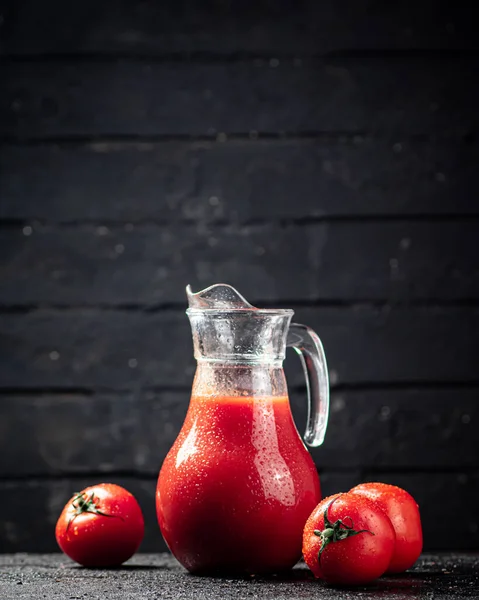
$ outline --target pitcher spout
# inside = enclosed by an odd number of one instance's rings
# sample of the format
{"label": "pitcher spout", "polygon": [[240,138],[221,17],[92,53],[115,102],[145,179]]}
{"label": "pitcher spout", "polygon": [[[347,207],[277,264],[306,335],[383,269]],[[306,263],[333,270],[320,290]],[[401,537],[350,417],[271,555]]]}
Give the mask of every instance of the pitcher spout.
{"label": "pitcher spout", "polygon": [[235,288],[228,284],[219,283],[210,286],[200,291],[194,293],[190,285],[186,286],[186,292],[188,300],[189,310],[230,310],[255,309]]}
{"label": "pitcher spout", "polygon": [[282,309],[258,309],[251,304],[232,286],[225,284],[216,284],[194,294],[188,284],[186,289],[189,305],[187,312],[192,328],[195,356],[196,360],[222,362],[246,362],[280,364],[284,358],[286,346],[286,336],[293,311]]}

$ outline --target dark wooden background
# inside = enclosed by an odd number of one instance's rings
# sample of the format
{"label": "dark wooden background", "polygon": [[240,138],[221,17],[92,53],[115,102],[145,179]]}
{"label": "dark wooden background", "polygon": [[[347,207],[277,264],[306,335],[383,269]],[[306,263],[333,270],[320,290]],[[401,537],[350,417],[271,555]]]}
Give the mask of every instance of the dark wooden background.
{"label": "dark wooden background", "polygon": [[[406,487],[421,503],[427,549],[479,548],[479,259],[478,145],[479,103],[478,44],[469,11],[461,15],[461,3],[324,0],[163,1],[89,0],[70,2],[8,0],[0,10],[0,551],[55,551],[53,524],[71,493],[92,482],[113,481],[124,485],[138,496],[148,522],[143,550],[164,550],[154,513],[155,480],[160,466],[184,419],[194,367],[184,288],[189,283],[196,289],[221,281],[232,283],[257,305],[294,307],[297,320],[313,326],[322,337],[329,359],[332,388],[331,422],[325,446],[313,451],[326,493],[343,490],[364,479],[379,479]],[[305,419],[305,394],[296,357],[287,357],[287,368],[294,412],[301,430]]]}

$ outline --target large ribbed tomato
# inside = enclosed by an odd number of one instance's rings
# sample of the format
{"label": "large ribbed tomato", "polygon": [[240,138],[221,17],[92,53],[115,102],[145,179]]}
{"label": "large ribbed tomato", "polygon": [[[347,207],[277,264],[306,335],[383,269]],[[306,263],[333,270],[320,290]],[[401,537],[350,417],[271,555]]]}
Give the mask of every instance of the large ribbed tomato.
{"label": "large ribbed tomato", "polygon": [[413,566],[421,553],[423,544],[423,538],[421,522],[418,505],[412,496],[405,490],[396,486],[383,483],[374,482],[361,484],[352,489],[351,493],[365,497],[371,500],[387,514],[395,530],[396,539],[394,552],[387,573],[400,573]]}

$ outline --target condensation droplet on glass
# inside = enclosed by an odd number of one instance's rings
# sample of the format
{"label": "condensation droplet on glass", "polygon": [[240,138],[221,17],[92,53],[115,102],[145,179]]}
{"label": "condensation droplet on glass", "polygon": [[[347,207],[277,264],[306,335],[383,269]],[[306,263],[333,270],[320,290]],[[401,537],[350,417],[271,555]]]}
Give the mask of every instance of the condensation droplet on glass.
{"label": "condensation droplet on glass", "polygon": [[395,143],[393,146],[393,151],[397,153],[399,153],[401,152],[403,148],[401,143]]}
{"label": "condensation droplet on glass", "polygon": [[49,357],[52,361],[56,361],[59,360],[60,356],[59,352],[55,350],[49,353]]}
{"label": "condensation droplet on glass", "polygon": [[108,227],[104,226],[98,226],[96,230],[97,235],[103,236],[108,235],[109,231]]}
{"label": "condensation droplet on glass", "polygon": [[444,173],[440,172],[437,172],[435,176],[437,182],[438,182],[442,183],[446,181],[446,177]]}
{"label": "condensation droplet on glass", "polygon": [[218,206],[220,203],[220,201],[218,197],[216,196],[211,196],[208,201],[211,206]]}
{"label": "condensation droplet on glass", "polygon": [[409,238],[403,238],[402,240],[401,238],[400,245],[401,249],[405,250],[409,248],[411,245],[411,239]]}
{"label": "condensation droplet on glass", "polygon": [[136,358],[130,358],[128,361],[128,366],[131,368],[136,368],[138,366],[138,362]]}
{"label": "condensation droplet on glass", "polygon": [[280,63],[279,59],[275,58],[271,58],[269,62],[270,67],[274,68],[278,67]]}
{"label": "condensation droplet on glass", "polygon": [[463,414],[461,418],[462,423],[465,424],[469,424],[471,422],[471,418],[469,414]]}
{"label": "condensation droplet on glass", "polygon": [[118,244],[115,246],[115,250],[117,254],[122,254],[124,252],[125,248],[123,244]]}
{"label": "condensation droplet on glass", "polygon": [[221,132],[217,134],[216,139],[218,142],[222,143],[227,141],[227,134],[223,132]]}
{"label": "condensation droplet on glass", "polygon": [[31,226],[25,226],[22,231],[24,236],[30,236],[32,234],[33,230]]}

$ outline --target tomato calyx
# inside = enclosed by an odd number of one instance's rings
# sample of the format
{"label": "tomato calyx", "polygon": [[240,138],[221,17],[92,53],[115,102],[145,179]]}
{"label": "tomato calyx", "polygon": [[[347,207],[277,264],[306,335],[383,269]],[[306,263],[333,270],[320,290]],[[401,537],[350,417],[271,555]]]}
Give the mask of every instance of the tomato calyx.
{"label": "tomato calyx", "polygon": [[[318,560],[319,562],[324,551],[330,543],[335,543],[356,535],[363,533],[368,533],[372,535],[376,535],[372,531],[365,529],[359,530],[355,530],[353,521],[351,517],[347,516],[343,520],[339,519],[333,523],[328,519],[328,512],[331,506],[339,496],[332,499],[327,505],[324,512],[324,530],[314,530],[315,535],[321,538],[321,547],[318,554]],[[350,525],[346,524],[344,520],[349,520]]]}
{"label": "tomato calyx", "polygon": [[103,512],[98,509],[98,500],[95,496],[93,491],[90,496],[86,496],[83,491],[75,494],[71,504],[74,507],[75,511],[73,515],[69,520],[67,524],[66,531],[68,531],[70,525],[77,516],[84,513],[91,513],[106,517],[115,517],[123,520],[121,516],[108,514]]}

